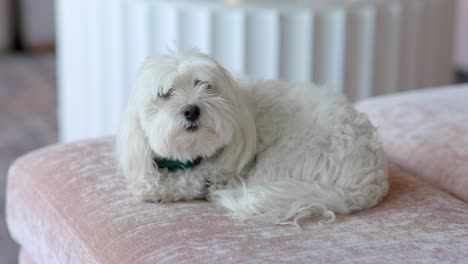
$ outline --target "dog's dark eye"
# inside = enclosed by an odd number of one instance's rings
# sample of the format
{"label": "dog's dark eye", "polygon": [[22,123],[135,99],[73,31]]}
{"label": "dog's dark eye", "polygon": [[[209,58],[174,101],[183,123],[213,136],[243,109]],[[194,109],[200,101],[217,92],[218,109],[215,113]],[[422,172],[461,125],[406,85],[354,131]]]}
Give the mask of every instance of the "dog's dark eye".
{"label": "dog's dark eye", "polygon": [[164,99],[167,99],[171,97],[174,89],[172,87],[168,92],[163,94],[160,93],[159,92],[157,96]]}
{"label": "dog's dark eye", "polygon": [[211,89],[211,84],[207,82],[203,81],[197,79],[197,80],[194,81],[194,87],[197,87],[199,85],[203,85],[205,89]]}

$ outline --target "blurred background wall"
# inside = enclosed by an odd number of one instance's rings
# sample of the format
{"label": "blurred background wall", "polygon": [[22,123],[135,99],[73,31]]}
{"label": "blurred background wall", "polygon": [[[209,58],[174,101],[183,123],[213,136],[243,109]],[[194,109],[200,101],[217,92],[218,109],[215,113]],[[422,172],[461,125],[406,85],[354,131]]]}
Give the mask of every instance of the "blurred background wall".
{"label": "blurred background wall", "polygon": [[10,2],[9,0],[0,0],[0,52],[8,50],[11,47],[12,43],[12,22]]}
{"label": "blurred background wall", "polygon": [[468,81],[468,0],[458,0],[456,8],[456,23],[455,42],[454,63],[454,67],[458,72],[458,77],[460,81]]}
{"label": "blurred background wall", "polygon": [[17,0],[19,30],[20,32],[19,37],[24,48],[28,50],[43,51],[48,51],[52,50],[55,44],[54,9],[54,0]]}
{"label": "blurred background wall", "polygon": [[[35,51],[51,51],[55,45],[54,4],[54,0],[0,0],[0,52],[4,53],[16,48]],[[468,0],[457,0],[455,9],[456,15],[456,25],[454,61],[454,69],[466,72],[468,71]]]}
{"label": "blurred background wall", "polygon": [[39,52],[49,52],[53,51],[55,45],[54,0],[0,0],[0,52],[7,53],[15,50]]}
{"label": "blurred background wall", "polygon": [[[60,67],[58,76],[60,95],[58,99],[60,138],[65,141],[111,134],[115,132],[122,106],[136,70],[146,56],[160,52],[176,39],[182,48],[197,47],[215,57],[231,71],[259,78],[280,78],[292,81],[312,81],[325,84],[345,93],[352,101],[379,94],[451,83],[456,75],[461,82],[466,79],[468,68],[468,27],[468,0],[381,0],[377,1],[355,0],[349,2],[381,2],[389,5],[364,5],[351,8],[334,7],[330,12],[304,8],[295,11],[272,8],[245,9],[243,4],[254,1],[193,0],[188,5],[172,4],[181,1],[79,0],[0,0],[0,52],[7,54],[12,51],[38,54],[53,53],[55,45]],[[95,91],[93,95],[85,90]],[[113,88],[105,88],[107,83]],[[110,98],[101,98],[103,94]]]}

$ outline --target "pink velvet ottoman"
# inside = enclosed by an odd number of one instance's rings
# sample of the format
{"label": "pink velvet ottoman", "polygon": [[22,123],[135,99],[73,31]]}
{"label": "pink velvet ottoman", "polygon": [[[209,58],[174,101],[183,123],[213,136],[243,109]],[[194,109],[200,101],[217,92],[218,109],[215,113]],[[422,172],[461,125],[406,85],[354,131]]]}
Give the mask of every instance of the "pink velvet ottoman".
{"label": "pink velvet ottoman", "polygon": [[383,141],[385,150],[390,159],[414,175],[468,202],[468,84],[450,87],[438,88],[379,97],[364,101],[357,104],[358,109],[368,114],[372,122],[378,127],[379,135]]}
{"label": "pink velvet ottoman", "polygon": [[[314,221],[306,222],[303,230],[290,226],[276,226],[237,222],[226,217],[225,212],[209,202],[201,201],[162,204],[138,203],[126,191],[124,179],[117,175],[114,159],[113,139],[108,138],[44,148],[19,158],[12,166],[9,172],[7,200],[7,221],[12,236],[22,247],[20,263],[309,263],[468,263],[468,205],[448,193],[421,180],[392,165],[390,174],[391,186],[389,194],[381,204],[368,211],[338,218],[331,224],[319,224]],[[422,115],[431,109],[450,112],[454,108],[468,114],[459,97],[466,95],[466,87],[440,91],[443,107],[435,102],[422,109],[417,104],[418,100],[427,100],[439,91],[410,94],[408,104],[398,102],[406,100],[406,94],[398,98],[374,99],[359,106],[372,112],[371,117],[379,122],[385,146],[389,148],[391,158],[399,158],[394,152],[411,153],[408,159],[420,160],[411,166],[397,159],[398,163],[410,169],[420,178],[431,179],[427,171],[418,169],[419,164],[425,169],[428,161],[419,157],[425,155],[447,165],[446,178],[466,177],[468,171],[462,166],[454,172],[447,162],[457,158],[468,159],[458,152],[457,143],[468,131],[467,125],[455,127],[466,132],[444,137],[447,149],[443,154],[435,155],[441,146],[432,140],[419,145],[424,151],[406,150],[413,145],[406,143],[394,148],[389,142],[408,140],[400,135],[408,133],[420,139],[414,127],[402,126],[394,129],[405,129],[402,134],[385,131],[389,112],[415,116],[417,121],[424,117],[427,123],[439,124],[440,115]],[[426,124],[427,133],[439,133],[443,127]],[[379,113],[378,107],[389,107]],[[452,126],[456,123],[447,122],[444,126]],[[381,100],[374,104],[372,100]]]}

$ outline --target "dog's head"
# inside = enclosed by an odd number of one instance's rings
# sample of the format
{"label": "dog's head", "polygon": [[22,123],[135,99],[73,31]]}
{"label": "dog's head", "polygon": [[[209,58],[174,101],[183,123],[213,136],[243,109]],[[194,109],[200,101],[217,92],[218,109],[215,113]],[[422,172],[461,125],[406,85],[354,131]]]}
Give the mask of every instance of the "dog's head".
{"label": "dog's head", "polygon": [[[254,155],[256,138],[254,122],[239,88],[227,71],[207,55],[196,52],[188,52],[175,55],[163,55],[150,59],[143,65],[137,78],[136,84],[132,92],[119,136],[118,141],[120,160],[122,167],[134,165],[139,162],[157,157],[188,161],[201,157],[207,159],[216,155],[219,162],[228,169],[241,170]],[[126,173],[132,173],[131,169]]]}

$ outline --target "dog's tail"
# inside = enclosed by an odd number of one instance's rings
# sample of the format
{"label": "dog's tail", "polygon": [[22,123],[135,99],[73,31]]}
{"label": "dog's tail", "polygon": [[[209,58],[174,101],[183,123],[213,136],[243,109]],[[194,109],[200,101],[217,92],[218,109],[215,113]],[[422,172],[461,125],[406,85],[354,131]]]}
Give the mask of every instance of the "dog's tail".
{"label": "dog's tail", "polygon": [[[386,180],[376,182],[368,183],[361,182],[360,184],[350,187],[343,187],[336,185],[332,185],[322,184],[318,182],[289,181],[277,181],[266,184],[254,185],[248,185],[244,184],[240,188],[220,190],[213,193],[211,198],[216,202],[229,210],[233,218],[244,220],[258,220],[277,223],[275,224],[290,224],[299,225],[298,221],[303,218],[321,216],[328,222],[335,220],[335,213],[342,214],[346,214],[372,207],[376,204],[384,197],[388,190],[388,184]],[[385,179],[387,175],[379,175],[376,177],[369,177],[376,179]],[[378,172],[384,174],[384,170]]]}

